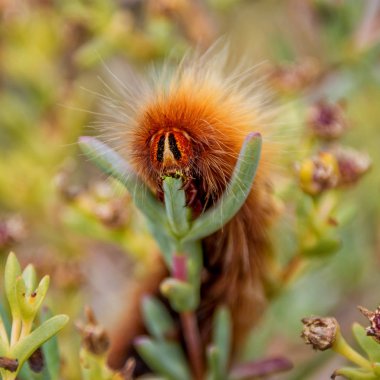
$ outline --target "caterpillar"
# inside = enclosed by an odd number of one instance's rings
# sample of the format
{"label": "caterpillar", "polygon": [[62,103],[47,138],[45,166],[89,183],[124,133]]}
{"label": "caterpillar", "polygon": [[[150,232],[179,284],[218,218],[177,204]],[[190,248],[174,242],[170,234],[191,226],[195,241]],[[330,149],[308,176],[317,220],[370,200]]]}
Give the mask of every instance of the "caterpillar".
{"label": "caterpillar", "polygon": [[[232,174],[244,138],[251,132],[259,132],[263,137],[262,155],[255,181],[247,200],[235,217],[220,230],[202,241],[204,268],[202,276],[200,307],[195,311],[204,348],[210,340],[213,313],[219,305],[227,305],[232,315],[233,340],[231,361],[242,345],[247,334],[263,312],[266,304],[265,283],[268,259],[271,253],[271,245],[268,231],[277,211],[270,191],[271,163],[276,150],[269,137],[270,114],[266,110],[262,95],[262,86],[251,78],[251,70],[243,70],[241,65],[228,71],[228,49],[217,52],[212,49],[205,53],[188,56],[172,71],[167,67],[154,77],[147,80],[135,76],[128,86],[122,83],[122,96],[120,100],[111,102],[113,122],[112,140],[115,148],[129,163],[135,172],[162,201],[162,177],[180,174],[183,179],[187,205],[191,208],[194,218],[215,204],[224,192]],[[136,336],[146,333],[140,310],[141,297],[145,294],[159,295],[159,284],[169,274],[162,259],[155,257],[153,269],[145,278],[136,284],[134,295],[128,301],[128,309],[114,333],[108,362],[112,368],[121,368],[129,356],[136,359],[135,375],[141,375],[149,370],[139,357],[133,347],[133,341]]]}

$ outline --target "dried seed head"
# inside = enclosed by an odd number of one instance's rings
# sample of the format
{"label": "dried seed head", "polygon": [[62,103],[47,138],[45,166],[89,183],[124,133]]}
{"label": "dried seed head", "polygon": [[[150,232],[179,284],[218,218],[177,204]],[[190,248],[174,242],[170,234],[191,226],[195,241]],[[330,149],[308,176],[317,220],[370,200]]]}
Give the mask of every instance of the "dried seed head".
{"label": "dried seed head", "polygon": [[348,128],[348,122],[342,104],[340,103],[331,104],[324,101],[320,101],[312,106],[309,110],[307,117],[307,124],[313,133],[320,138],[327,140],[332,140],[341,137]]}
{"label": "dried seed head", "polygon": [[380,305],[375,311],[371,311],[361,306],[358,306],[358,308],[362,314],[366,317],[367,317],[370,322],[370,326],[366,328],[366,331],[368,336],[372,336],[376,342],[380,343]]}
{"label": "dried seed head", "polygon": [[109,339],[108,335],[105,330],[102,326],[98,324],[94,314],[91,308],[86,307],[85,312],[87,320],[85,324],[81,322],[77,322],[76,326],[80,332],[82,337],[82,344],[85,349],[92,353],[96,355],[100,355],[104,353],[108,350],[109,344]]}
{"label": "dried seed head", "polygon": [[371,160],[368,154],[362,153],[350,148],[345,148],[339,147],[332,152],[336,158],[338,164],[340,176],[339,185],[346,186],[352,185],[359,181],[362,176],[370,169],[371,165]]}
{"label": "dried seed head", "polygon": [[336,337],[339,331],[339,327],[338,323],[336,319],[332,317],[311,317],[307,318],[303,318],[302,322],[304,326],[301,336],[307,344],[311,344],[314,349],[323,351],[328,349],[332,347],[336,339]]}
{"label": "dried seed head", "polygon": [[300,185],[303,191],[311,195],[316,195],[321,193],[326,190],[336,187],[339,180],[339,173],[337,160],[335,158],[331,153],[325,152],[320,152],[317,156],[304,160],[297,168]]}

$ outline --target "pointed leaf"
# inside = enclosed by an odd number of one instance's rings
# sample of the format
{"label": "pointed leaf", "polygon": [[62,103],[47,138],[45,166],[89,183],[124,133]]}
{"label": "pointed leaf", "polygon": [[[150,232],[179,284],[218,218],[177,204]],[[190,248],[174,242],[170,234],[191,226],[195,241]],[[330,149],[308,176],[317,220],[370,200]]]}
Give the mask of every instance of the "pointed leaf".
{"label": "pointed leaf", "polygon": [[208,369],[207,380],[221,380],[226,378],[226,372],[221,372],[221,368],[220,363],[221,362],[219,349],[213,345],[209,347],[208,346],[207,355],[207,359]]}
{"label": "pointed leaf", "polygon": [[[51,380],[58,380],[59,376],[61,364],[59,349],[58,342],[56,335],[50,339],[45,342],[42,347],[43,352],[46,366]],[[41,323],[52,318],[52,314],[50,310],[44,307],[41,313]]]}
{"label": "pointed leaf", "polygon": [[[7,355],[8,349],[8,342],[4,341],[1,336],[0,334],[0,357],[3,357]],[[1,320],[0,322],[1,324]]]}
{"label": "pointed leaf", "polygon": [[337,376],[344,376],[346,379],[351,380],[378,380],[378,377],[372,373],[368,371],[359,368],[349,367],[344,367],[335,371],[332,378],[334,378]]}
{"label": "pointed leaf", "polygon": [[36,289],[37,285],[37,274],[35,269],[33,265],[29,264],[24,270],[22,274],[22,277],[24,280],[27,291],[29,294],[33,292]]}
{"label": "pointed leaf", "polygon": [[20,312],[16,294],[16,280],[21,274],[21,268],[19,263],[14,253],[12,251],[8,257],[5,268],[4,279],[5,287],[5,291],[9,304],[11,312],[13,318],[17,318],[20,314]]}
{"label": "pointed leaf", "polygon": [[28,303],[28,296],[26,293],[26,288],[25,283],[22,277],[17,278],[15,285],[17,300],[19,307],[22,319],[25,320],[30,320],[35,314],[34,307]]}
{"label": "pointed leaf", "polygon": [[199,297],[192,285],[186,282],[171,278],[168,278],[163,281],[160,286],[161,293],[168,298],[171,306],[175,311],[180,312],[194,310],[194,309],[198,303],[198,299]]}
{"label": "pointed leaf", "polygon": [[214,317],[213,332],[213,343],[218,351],[218,363],[217,363],[219,367],[218,371],[222,374],[227,373],[227,369],[229,364],[229,360],[231,347],[231,316],[229,310],[225,307],[220,307],[216,312]]}
{"label": "pointed leaf", "polygon": [[340,239],[336,237],[325,237],[323,238],[318,240],[318,242],[314,245],[310,247],[306,247],[302,248],[302,254],[308,257],[318,257],[327,256],[336,252],[340,249],[342,244]]}
{"label": "pointed leaf", "polygon": [[354,323],[352,328],[353,334],[357,342],[360,346],[366,353],[371,362],[380,362],[380,344],[375,341],[372,337],[367,336],[365,328],[358,323]]}
{"label": "pointed leaf", "polygon": [[182,187],[183,184],[181,179],[169,177],[166,177],[163,182],[164,195],[166,212],[171,230],[175,236],[183,236],[189,229],[189,216],[190,218],[189,209],[185,206],[186,204],[185,193]]}
{"label": "pointed leaf", "polygon": [[216,205],[196,219],[193,223],[189,232],[182,240],[185,241],[201,239],[212,234],[223,227],[239,210],[249,195],[256,173],[259,164],[261,152],[261,136],[257,133],[251,133],[246,138],[241,149],[232,177],[223,195]]}
{"label": "pointed leaf", "polygon": [[81,137],[79,140],[79,145],[83,152],[101,169],[106,173],[111,175],[118,180],[125,186],[132,197],[135,204],[146,217],[155,223],[161,225],[166,225],[167,221],[163,205],[159,202],[149,189],[133,172],[129,164],[119,155],[105,144],[94,138],[90,137]]}
{"label": "pointed leaf", "polygon": [[136,339],[135,347],[140,355],[153,370],[164,377],[169,380],[190,380],[191,378],[190,372],[183,353],[178,344],[174,343],[158,342],[146,337],[140,337]]}
{"label": "pointed leaf", "polygon": [[152,336],[159,340],[163,340],[171,333],[175,330],[175,324],[166,307],[156,298],[147,296],[143,298],[142,304],[142,308],[145,325]]}
{"label": "pointed leaf", "polygon": [[19,359],[20,366],[30,357],[33,352],[45,342],[62,329],[67,323],[69,319],[66,315],[57,315],[46,321],[24,338],[20,341],[15,344],[10,351],[11,357]]}
{"label": "pointed leaf", "polygon": [[50,282],[50,278],[47,274],[41,280],[35,292],[36,294],[34,300],[34,306],[36,311],[38,311],[42,304],[46,296],[49,286]]}

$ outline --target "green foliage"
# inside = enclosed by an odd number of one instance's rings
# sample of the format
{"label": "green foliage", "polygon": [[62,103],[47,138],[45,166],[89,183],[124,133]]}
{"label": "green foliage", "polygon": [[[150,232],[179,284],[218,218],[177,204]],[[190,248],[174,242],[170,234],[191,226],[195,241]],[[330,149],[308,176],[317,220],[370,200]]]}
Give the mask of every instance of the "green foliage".
{"label": "green foliage", "polygon": [[[49,284],[49,277],[45,276],[37,286],[37,277],[34,268],[29,264],[22,273],[20,265],[15,255],[12,252],[8,257],[4,275],[5,291],[9,305],[12,320],[11,335],[9,336],[4,326],[3,320],[0,317],[0,356],[12,360],[16,361],[17,365],[12,371],[5,368],[0,368],[0,374],[4,380],[11,380],[15,378],[25,362],[30,358],[33,353],[62,329],[68,323],[68,317],[65,315],[57,315],[43,321],[41,325],[36,328],[32,329],[33,324],[46,295]],[[49,345],[47,350],[45,350],[47,359],[51,366],[54,365],[57,373],[57,346],[53,347]]]}
{"label": "green foliage", "polygon": [[[185,194],[182,188],[182,180],[169,177],[165,178],[163,187],[164,193],[166,215],[162,215],[162,206],[152,195],[148,195],[148,202],[143,201],[141,194],[145,195],[150,192],[134,175],[126,175],[127,163],[113,151],[97,140],[87,137],[80,139],[80,145],[83,150],[99,167],[120,180],[130,190],[139,188],[139,191],[132,191],[131,195],[135,203],[149,220],[149,224],[154,228],[154,235],[168,241],[161,248],[171,247],[163,255],[166,259],[170,257],[169,266],[172,270],[172,278],[165,279],[160,286],[161,292],[169,301],[173,309],[179,313],[194,313],[199,303],[200,275],[202,258],[200,248],[200,239],[218,230],[234,216],[246,199],[250,191],[259,163],[261,147],[261,136],[252,133],[246,139],[242,147],[231,181],[219,203],[193,221],[190,220],[190,212],[185,205]],[[171,379],[190,379],[190,371],[186,363],[185,357],[179,344],[164,340],[165,332],[173,326],[170,318],[157,301],[147,298],[143,304],[144,318],[148,327],[156,339],[139,338],[136,344],[137,350],[147,363],[159,374]],[[231,326],[229,312],[224,309],[217,312],[215,323],[214,340],[208,351],[209,379],[222,379],[226,377],[230,345]],[[193,330],[190,334],[196,334]]]}

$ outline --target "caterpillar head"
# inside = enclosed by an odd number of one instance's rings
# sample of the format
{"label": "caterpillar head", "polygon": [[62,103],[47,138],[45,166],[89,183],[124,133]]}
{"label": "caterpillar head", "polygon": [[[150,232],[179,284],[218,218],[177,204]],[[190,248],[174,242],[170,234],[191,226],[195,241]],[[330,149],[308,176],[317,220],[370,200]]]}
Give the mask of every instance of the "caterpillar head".
{"label": "caterpillar head", "polygon": [[150,153],[150,159],[152,166],[157,173],[162,176],[174,176],[186,174],[189,174],[189,168],[190,160],[193,154],[190,136],[184,131],[173,129],[167,130],[163,129],[154,134],[150,139],[149,143]]}

